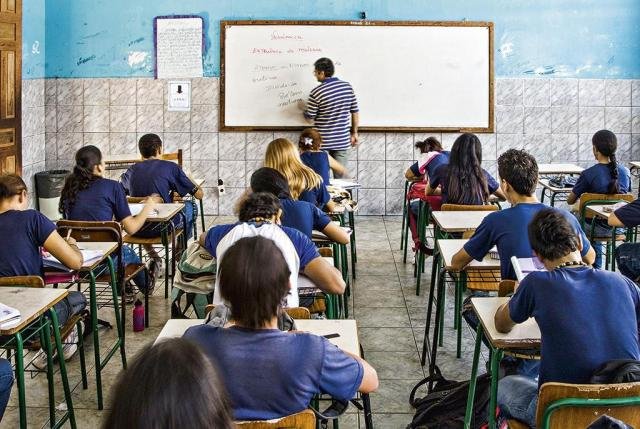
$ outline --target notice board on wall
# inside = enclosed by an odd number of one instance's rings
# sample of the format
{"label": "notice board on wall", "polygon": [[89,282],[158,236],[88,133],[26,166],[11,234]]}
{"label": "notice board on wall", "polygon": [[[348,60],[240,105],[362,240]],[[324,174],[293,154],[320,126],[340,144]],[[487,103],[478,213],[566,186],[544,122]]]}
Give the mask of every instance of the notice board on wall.
{"label": "notice board on wall", "polygon": [[155,78],[190,78],[203,76],[203,18],[196,15],[181,15],[179,16],[162,16],[154,18],[154,35],[155,59],[156,64],[155,73]]}
{"label": "notice board on wall", "polygon": [[226,130],[297,129],[307,124],[298,105],[318,83],[313,76],[313,64],[318,58],[327,57],[333,60],[336,68],[335,76],[351,83],[357,96],[360,112],[360,129],[367,130],[492,132],[494,126],[493,22],[283,21],[221,21],[221,105],[220,128]]}

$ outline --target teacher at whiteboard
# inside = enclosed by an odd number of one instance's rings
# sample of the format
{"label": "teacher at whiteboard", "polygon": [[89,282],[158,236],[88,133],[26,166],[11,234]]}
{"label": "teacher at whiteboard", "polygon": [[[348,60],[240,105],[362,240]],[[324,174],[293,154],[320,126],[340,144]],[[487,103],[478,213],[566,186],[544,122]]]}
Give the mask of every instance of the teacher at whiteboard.
{"label": "teacher at whiteboard", "polygon": [[[349,149],[358,144],[358,133],[359,117],[357,101],[352,86],[347,82],[333,76],[335,70],[333,62],[328,58],[320,58],[314,64],[314,75],[320,84],[310,92],[304,115],[307,120],[313,120],[315,126],[321,134],[323,142],[322,149],[326,151],[341,164],[346,167],[349,159]],[[342,177],[342,174],[334,172],[336,178]]]}

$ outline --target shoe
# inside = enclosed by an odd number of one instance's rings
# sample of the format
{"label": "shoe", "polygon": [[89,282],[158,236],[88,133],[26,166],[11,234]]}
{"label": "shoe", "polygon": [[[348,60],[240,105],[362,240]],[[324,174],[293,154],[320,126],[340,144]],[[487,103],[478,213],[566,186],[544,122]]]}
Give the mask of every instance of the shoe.
{"label": "shoe", "polygon": [[164,277],[163,260],[163,258],[157,257],[152,257],[150,261],[149,268],[150,270],[154,270],[156,279]]}
{"label": "shoe", "polygon": [[160,273],[160,268],[158,264],[158,259],[153,259],[149,262],[149,266],[147,271],[148,275],[147,294],[151,295],[155,287],[156,281],[159,277]]}
{"label": "shoe", "polygon": [[[78,330],[76,325],[67,338],[62,340],[63,342],[63,356],[65,361],[69,361],[75,354],[77,352],[78,348],[77,344],[79,335],[78,334]],[[46,370],[47,366],[47,357],[46,353],[44,349],[40,349],[37,356],[33,359],[32,363],[37,369],[42,370]],[[57,351],[55,350],[55,346],[51,345],[54,347],[53,357],[54,361],[57,356]]]}

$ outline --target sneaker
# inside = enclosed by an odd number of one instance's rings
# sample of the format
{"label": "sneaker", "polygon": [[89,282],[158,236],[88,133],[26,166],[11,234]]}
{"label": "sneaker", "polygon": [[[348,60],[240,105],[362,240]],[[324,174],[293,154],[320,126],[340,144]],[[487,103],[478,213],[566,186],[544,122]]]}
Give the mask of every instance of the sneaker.
{"label": "sneaker", "polygon": [[149,267],[154,270],[156,279],[164,277],[163,258],[157,257],[151,258],[151,259]]}
{"label": "sneaker", "polygon": [[[42,370],[46,370],[47,366],[47,357],[46,353],[44,349],[40,349],[35,357],[32,361],[32,363],[37,369]],[[54,353],[54,358],[55,356],[55,351]]]}
{"label": "sneaker", "polygon": [[[63,356],[66,362],[74,356],[78,349],[77,343],[79,338],[78,332],[77,325],[66,338],[67,339],[63,339]],[[40,349],[37,356],[33,359],[32,363],[37,369],[42,370],[46,370],[47,366],[47,357],[46,353],[44,349]],[[57,352],[54,347],[53,359],[55,359],[57,355]]]}

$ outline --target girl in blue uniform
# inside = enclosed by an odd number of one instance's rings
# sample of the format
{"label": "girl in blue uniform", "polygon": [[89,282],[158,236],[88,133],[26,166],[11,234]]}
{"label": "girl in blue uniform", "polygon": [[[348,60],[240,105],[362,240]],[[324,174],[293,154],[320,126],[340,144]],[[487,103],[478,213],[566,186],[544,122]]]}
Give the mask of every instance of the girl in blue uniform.
{"label": "girl in blue uniform", "polygon": [[322,142],[322,138],[319,132],[313,128],[306,128],[300,135],[298,144],[300,152],[301,161],[307,166],[315,171],[323,180],[326,185],[330,184],[330,170],[334,171],[335,177],[343,177],[346,173],[346,167],[341,164],[326,152],[321,150]]}
{"label": "girl in blue uniform", "polygon": [[[97,221],[101,222],[114,220],[121,223],[125,231],[129,234],[133,234],[141,228],[155,205],[152,199],[148,200],[139,214],[132,216],[123,187],[119,182],[104,178],[105,167],[100,150],[94,146],[85,146],[78,150],[75,156],[76,163],[72,173],[66,178],[60,201],[60,211],[66,219],[82,221]],[[133,280],[137,287],[143,291],[153,287],[154,278],[149,279],[144,271],[137,274]],[[128,246],[122,246],[123,264],[140,264],[141,260],[134,250]]]}

